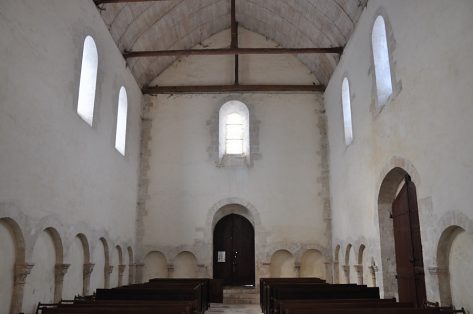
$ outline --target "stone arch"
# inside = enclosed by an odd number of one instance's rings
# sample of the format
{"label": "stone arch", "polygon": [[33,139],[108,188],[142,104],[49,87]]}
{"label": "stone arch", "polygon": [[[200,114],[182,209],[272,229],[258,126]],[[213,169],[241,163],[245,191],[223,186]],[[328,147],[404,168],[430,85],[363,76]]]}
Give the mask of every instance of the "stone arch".
{"label": "stone arch", "polygon": [[116,285],[121,287],[123,279],[123,274],[125,270],[125,266],[123,264],[123,253],[122,249],[120,245],[116,245],[115,248],[116,258],[114,258],[114,259],[116,263],[112,266],[114,267],[113,272],[115,276],[114,280],[116,280]]}
{"label": "stone arch", "polygon": [[364,279],[365,268],[367,267],[364,262],[364,255],[366,247],[364,244],[361,244],[357,252],[357,265],[355,265],[355,269],[357,274],[357,284],[361,285],[366,283]]}
{"label": "stone arch", "polygon": [[[0,218],[0,228],[4,227],[4,231],[5,232],[0,233],[0,238],[2,242],[2,249],[0,265],[0,281],[2,284],[0,287],[0,312],[19,313],[21,310],[23,296],[24,278],[28,273],[30,268],[25,263],[25,242],[22,230],[18,224],[14,219],[8,217]],[[8,237],[12,240],[3,239],[3,233]]]}
{"label": "stone arch", "polygon": [[147,281],[153,278],[168,278],[168,265],[166,257],[162,252],[158,251],[151,251],[145,256],[144,261],[144,266],[143,281]]}
{"label": "stone arch", "polygon": [[339,284],[340,282],[340,271],[339,273],[340,267],[340,263],[339,259],[340,251],[341,246],[338,244],[335,248],[334,257],[333,270],[334,282],[335,284]]}
{"label": "stone arch", "polygon": [[456,225],[450,226],[443,231],[441,235],[438,243],[437,252],[437,267],[436,271],[438,274],[440,301],[443,306],[448,306],[452,305],[451,285],[450,278],[449,266],[450,262],[450,255],[453,242],[457,236],[465,231],[462,227]]}
{"label": "stone arch", "polygon": [[379,179],[379,191],[377,197],[379,230],[380,238],[382,279],[380,285],[384,293],[385,298],[398,296],[398,285],[395,276],[397,272],[396,267],[393,222],[391,218],[392,208],[392,204],[396,198],[400,187],[408,175],[417,188],[421,185],[420,176],[413,164],[404,158],[398,157],[393,157],[388,164],[383,170]]}
{"label": "stone arch", "polygon": [[131,246],[129,246],[127,247],[128,259],[128,284],[133,284],[134,282],[134,257],[133,250]]}
{"label": "stone arch", "polygon": [[54,227],[47,227],[37,234],[36,240],[33,247],[32,258],[34,265],[30,275],[27,277],[25,287],[25,302],[22,308],[22,312],[32,312],[38,302],[48,303],[60,301],[62,297],[63,279],[69,266],[63,264],[63,247],[61,238],[59,233]]}
{"label": "stone arch", "polygon": [[[229,214],[236,214],[244,217],[250,221],[254,228],[255,234],[256,270],[259,269],[258,264],[259,262],[261,267],[264,259],[268,257],[261,253],[258,256],[258,252],[266,252],[265,248],[267,241],[267,233],[262,223],[261,217],[255,206],[246,200],[236,197],[230,197],[222,200],[214,204],[207,213],[206,222],[206,226],[211,226],[205,228],[204,237],[207,250],[202,250],[202,252],[198,252],[199,259],[209,266],[208,272],[213,275],[212,255],[213,257],[213,232],[218,221]],[[256,280],[258,281],[260,275],[257,271]]]}
{"label": "stone arch", "polygon": [[347,284],[351,283],[351,275],[352,277],[351,267],[350,263],[352,263],[354,262],[350,260],[350,255],[353,254],[352,251],[352,247],[353,247],[351,243],[348,243],[345,250],[344,261],[343,269],[344,273],[344,278],[345,282],[343,282]]}
{"label": "stone arch", "polygon": [[270,277],[276,278],[283,277],[296,277],[295,264],[295,259],[293,254],[287,250],[278,250],[271,255],[270,269]]}
{"label": "stone arch", "polygon": [[192,252],[188,251],[182,251],[174,258],[174,262],[173,278],[193,278],[197,277],[198,271],[198,265],[196,256]]}
{"label": "stone arch", "polygon": [[88,239],[85,234],[81,233],[80,233],[75,236],[80,240],[80,241],[83,247],[84,255],[84,263],[90,263],[91,258],[90,253],[90,248]]}
{"label": "stone arch", "polygon": [[105,237],[100,237],[95,243],[93,253],[93,257],[91,260],[94,265],[93,270],[91,277],[90,286],[91,291],[94,291],[95,289],[108,287],[109,267],[109,252],[108,243]]}
{"label": "stone arch", "polygon": [[228,199],[227,201],[223,201],[213,206],[209,213],[212,217],[207,216],[207,222],[209,222],[212,227],[211,231],[213,232],[216,224],[224,217],[231,214],[236,214],[244,217],[249,220],[255,229],[257,225],[261,225],[261,221],[258,213],[254,207],[249,203],[242,200],[232,199]]}
{"label": "stone arch", "polygon": [[84,270],[90,263],[90,250],[87,238],[83,233],[78,233],[71,242],[68,249],[69,255],[68,253],[70,264],[67,273],[64,279],[64,285],[63,298],[68,299],[73,299],[77,295],[86,294],[88,291],[89,280],[86,280],[86,276],[84,276]]}
{"label": "stone arch", "polygon": [[301,258],[300,267],[300,277],[317,277],[322,279],[326,279],[324,260],[325,262],[323,253],[319,250],[313,249],[309,249],[304,252]]}
{"label": "stone arch", "polygon": [[63,263],[64,255],[64,249],[61,237],[59,233],[56,229],[52,227],[47,227],[44,231],[48,233],[51,237],[53,241],[55,249],[56,259],[56,264],[61,264]]}
{"label": "stone arch", "polygon": [[103,237],[102,237],[99,239],[103,246],[105,257],[105,267],[109,266],[110,264],[110,253],[108,244],[107,240]]}

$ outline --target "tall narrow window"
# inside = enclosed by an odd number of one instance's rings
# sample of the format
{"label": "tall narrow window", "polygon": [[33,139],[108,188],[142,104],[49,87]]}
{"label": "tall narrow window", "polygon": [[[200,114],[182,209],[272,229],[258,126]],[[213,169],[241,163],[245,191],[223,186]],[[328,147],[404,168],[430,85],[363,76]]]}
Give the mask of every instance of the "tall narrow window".
{"label": "tall narrow window", "polygon": [[241,102],[237,101],[229,101],[220,108],[219,115],[219,157],[223,158],[224,155],[237,156],[249,156],[250,149],[249,128],[249,112],[247,106]]}
{"label": "tall narrow window", "polygon": [[123,155],[125,155],[126,138],[127,120],[127,96],[126,89],[122,86],[119,92],[118,104],[117,119],[116,131],[115,148]]}
{"label": "tall narrow window", "polygon": [[351,103],[350,88],[349,83],[347,78],[344,78],[342,85],[342,101],[343,117],[344,125],[345,143],[347,146],[351,144],[353,140],[352,116],[351,111]]}
{"label": "tall narrow window", "polygon": [[378,16],[374,24],[372,32],[372,42],[374,62],[376,87],[377,91],[378,106],[384,106],[393,92],[389,52],[388,45],[386,27],[384,18],[382,16]]}
{"label": "tall narrow window", "polygon": [[96,88],[96,84],[98,64],[98,55],[95,43],[91,36],[87,36],[84,41],[81,70],[78,101],[77,112],[79,116],[91,126],[93,122],[94,107]]}

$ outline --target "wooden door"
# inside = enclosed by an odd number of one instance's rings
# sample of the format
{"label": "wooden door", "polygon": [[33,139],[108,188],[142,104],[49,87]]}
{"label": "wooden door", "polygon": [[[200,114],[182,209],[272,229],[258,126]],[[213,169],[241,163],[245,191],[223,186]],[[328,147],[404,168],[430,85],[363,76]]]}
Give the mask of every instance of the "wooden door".
{"label": "wooden door", "polygon": [[231,214],[221,219],[217,224],[214,230],[213,270],[215,279],[223,279],[224,285],[232,286],[255,285],[255,264],[254,229],[250,222],[245,218],[239,215]]}
{"label": "wooden door", "polygon": [[420,229],[417,201],[416,189],[414,183],[407,177],[404,185],[393,203],[393,222],[397,273],[396,277],[398,282],[399,298],[399,302],[411,302],[420,307],[425,303],[426,299],[425,277],[424,270]]}

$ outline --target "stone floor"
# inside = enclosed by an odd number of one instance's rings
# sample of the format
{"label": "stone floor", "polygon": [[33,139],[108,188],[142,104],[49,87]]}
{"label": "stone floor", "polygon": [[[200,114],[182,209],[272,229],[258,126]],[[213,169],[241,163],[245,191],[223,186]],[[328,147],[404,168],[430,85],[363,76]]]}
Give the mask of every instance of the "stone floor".
{"label": "stone floor", "polygon": [[210,309],[205,313],[213,313],[218,314],[216,313],[235,314],[260,314],[261,312],[259,305],[253,304],[217,304],[213,303],[212,305],[211,303]]}

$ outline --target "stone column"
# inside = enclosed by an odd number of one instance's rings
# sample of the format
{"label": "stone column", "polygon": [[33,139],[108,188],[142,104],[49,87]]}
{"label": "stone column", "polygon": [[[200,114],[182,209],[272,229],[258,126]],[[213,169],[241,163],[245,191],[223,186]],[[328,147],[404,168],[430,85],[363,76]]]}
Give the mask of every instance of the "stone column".
{"label": "stone column", "polygon": [[332,262],[325,262],[324,264],[325,266],[326,282],[332,284],[334,281],[332,269]]}
{"label": "stone column", "polygon": [[340,284],[340,280],[339,267],[339,263],[338,261],[333,263],[333,283],[336,284]]}
{"label": "stone column", "polygon": [[118,265],[118,286],[122,286],[123,284],[123,275],[126,268],[126,265]]}
{"label": "stone column", "polygon": [[106,288],[110,288],[110,276],[113,271],[113,266],[105,266],[104,269],[104,281],[105,279],[104,286]]}
{"label": "stone column", "polygon": [[301,273],[301,267],[300,263],[295,263],[294,268],[295,272],[295,276],[298,278],[300,277]]}
{"label": "stone column", "polygon": [[29,275],[31,271],[34,266],[33,264],[15,264],[14,283],[10,310],[10,314],[16,314],[21,312],[22,305],[24,292],[24,288],[27,276]]}
{"label": "stone column", "polygon": [[350,266],[348,265],[342,265],[344,273],[345,281],[346,284],[350,283]]}
{"label": "stone column", "polygon": [[369,266],[370,274],[371,274],[372,284],[373,287],[377,287],[376,271],[377,273],[378,271],[378,267],[375,265],[371,265],[373,266]]}
{"label": "stone column", "polygon": [[174,274],[174,271],[175,269],[173,264],[169,264],[168,267],[168,278],[173,278]]}
{"label": "stone column", "polygon": [[434,301],[436,299],[440,300],[441,306],[451,306],[452,304],[451,290],[450,281],[450,276],[448,268],[446,267],[433,266],[428,268],[428,271],[431,277],[432,282],[432,286],[438,287],[438,295],[433,296]]}
{"label": "stone column", "polygon": [[83,295],[86,296],[90,294],[90,278],[95,265],[96,264],[92,264],[88,263],[90,264],[84,264],[83,267]]}
{"label": "stone column", "polygon": [[363,265],[359,264],[360,265],[354,265],[354,268],[356,272],[357,276],[357,284],[359,285],[363,285]]}
{"label": "stone column", "polygon": [[55,279],[54,298],[54,302],[57,303],[61,301],[62,297],[63,286],[64,276],[66,275],[67,271],[69,268],[70,264],[56,264],[55,267]]}
{"label": "stone column", "polygon": [[135,269],[135,265],[131,264],[127,266],[129,267],[128,277],[129,283],[129,284],[133,284],[135,283],[134,281],[135,275],[134,277]]}
{"label": "stone column", "polygon": [[135,283],[143,283],[144,277],[144,264],[135,264]]}

